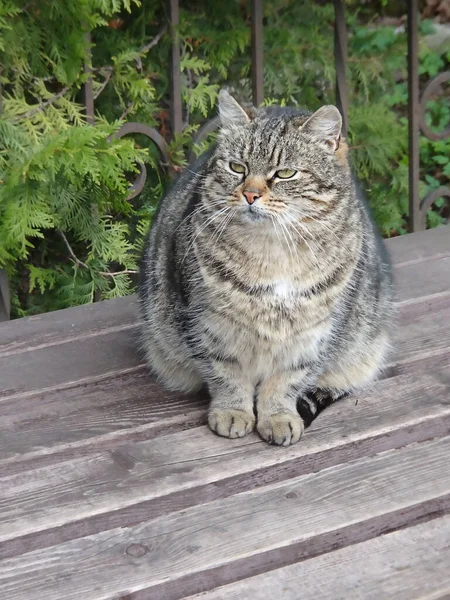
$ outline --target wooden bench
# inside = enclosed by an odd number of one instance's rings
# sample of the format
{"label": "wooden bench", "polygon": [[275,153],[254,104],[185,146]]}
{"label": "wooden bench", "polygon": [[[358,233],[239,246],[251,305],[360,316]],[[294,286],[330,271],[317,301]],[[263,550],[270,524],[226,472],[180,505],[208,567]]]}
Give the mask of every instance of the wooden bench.
{"label": "wooden bench", "polygon": [[300,443],[287,449],[267,446],[254,434],[236,441],[216,437],[205,426],[207,399],[166,392],[149,379],[136,352],[137,308],[135,296],[0,324],[0,599],[9,600],[179,599],[183,598],[260,600],[270,598],[298,600],[450,598],[450,227],[389,240],[388,244],[395,266],[399,312],[395,357],[386,378],[362,395],[344,400],[326,410],[308,430]]}

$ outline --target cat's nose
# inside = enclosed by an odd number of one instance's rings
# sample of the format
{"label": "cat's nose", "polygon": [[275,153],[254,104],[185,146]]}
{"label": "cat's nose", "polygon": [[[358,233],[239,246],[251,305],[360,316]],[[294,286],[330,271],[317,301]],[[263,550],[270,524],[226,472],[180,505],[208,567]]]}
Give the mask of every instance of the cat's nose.
{"label": "cat's nose", "polygon": [[261,197],[261,193],[259,191],[251,190],[245,190],[244,189],[243,194],[245,197],[248,204],[251,205],[259,198]]}

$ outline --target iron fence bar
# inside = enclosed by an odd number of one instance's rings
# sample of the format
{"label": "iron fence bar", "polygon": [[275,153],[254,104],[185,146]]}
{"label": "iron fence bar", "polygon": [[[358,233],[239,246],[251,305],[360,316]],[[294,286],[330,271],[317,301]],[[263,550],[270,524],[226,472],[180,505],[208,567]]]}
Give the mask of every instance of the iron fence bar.
{"label": "iron fence bar", "polygon": [[343,122],[342,133],[345,138],[348,132],[348,90],[346,74],[346,69],[348,54],[347,31],[345,17],[345,8],[343,0],[334,0],[335,21],[334,26],[334,49],[335,59],[336,81],[336,104],[342,116]]}
{"label": "iron fence bar", "polygon": [[420,115],[419,88],[418,33],[418,0],[408,0],[408,17],[407,21],[408,49],[408,113],[409,121],[408,125],[409,145],[409,231],[414,232],[425,228],[425,218],[421,217],[420,208],[419,183],[420,179],[419,131]]}
{"label": "iron fence bar", "polygon": [[[8,277],[7,273],[5,269],[0,268],[0,322],[3,321],[9,320],[10,316],[10,294]],[[2,111],[2,87],[0,83],[0,115]]]}
{"label": "iron fence bar", "polygon": [[10,294],[8,277],[7,273],[5,269],[0,269],[0,322],[10,320]]}
{"label": "iron fence bar", "polygon": [[85,34],[86,46],[86,59],[84,63],[84,71],[88,76],[88,77],[84,85],[84,99],[86,118],[88,123],[92,125],[95,123],[94,102],[92,68],[91,34],[89,32]]}
{"label": "iron fence bar", "polygon": [[252,97],[254,106],[258,106],[263,102],[264,96],[263,60],[263,5],[262,0],[252,0],[251,9],[251,30],[252,62]]}
{"label": "iron fence bar", "polygon": [[170,28],[172,44],[171,49],[171,103],[170,108],[172,132],[173,135],[181,133],[183,128],[182,117],[181,79],[180,66],[181,59],[180,54],[180,38],[178,29],[179,25],[179,0],[168,0],[169,4]]}

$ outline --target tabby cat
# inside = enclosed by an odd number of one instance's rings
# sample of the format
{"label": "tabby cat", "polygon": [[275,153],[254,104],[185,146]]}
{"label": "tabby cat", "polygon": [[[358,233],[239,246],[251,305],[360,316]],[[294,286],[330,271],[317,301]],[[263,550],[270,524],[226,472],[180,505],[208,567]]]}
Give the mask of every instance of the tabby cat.
{"label": "tabby cat", "polygon": [[142,263],[141,306],[143,318],[142,343],[150,370],[168,388],[192,393],[206,384],[211,397],[208,418],[210,428],[219,435],[231,438],[243,437],[255,428],[268,443],[287,446],[298,441],[306,427],[326,405],[372,381],[379,373],[387,356],[392,316],[392,289],[389,264],[366,204],[352,178],[347,157],[347,146],[341,138],[342,118],[335,106],[324,106],[314,113],[278,107],[244,109],[224,90],[218,96],[221,127],[216,146],[181,174],[163,199],[153,222]]}

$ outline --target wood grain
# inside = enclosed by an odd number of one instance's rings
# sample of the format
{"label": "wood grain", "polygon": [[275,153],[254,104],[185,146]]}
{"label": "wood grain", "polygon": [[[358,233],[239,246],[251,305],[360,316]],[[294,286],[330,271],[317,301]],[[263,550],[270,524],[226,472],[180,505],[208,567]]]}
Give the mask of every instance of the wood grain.
{"label": "wood grain", "polygon": [[450,328],[444,325],[450,322],[450,293],[446,296],[432,299],[425,299],[418,303],[401,306],[398,315],[398,322],[395,330],[393,344],[394,348],[393,355],[393,362],[404,363],[412,361],[419,357],[424,357],[429,354],[435,355],[450,348]]}
{"label": "wood grain", "polygon": [[[329,548],[336,544],[340,547],[371,538],[398,526],[407,510],[419,507],[421,516],[436,508],[436,499],[441,499],[444,509],[450,509],[450,470],[441,468],[450,450],[450,437],[384,453],[301,476],[284,483],[270,486],[160,517],[130,528],[121,527],[0,562],[0,597],[17,600],[28,600],[38,595],[49,600],[60,600],[63,586],[65,599],[91,600],[128,594],[127,598],[143,597],[170,600],[253,575],[256,563],[260,572],[293,563],[293,557],[309,558],[317,553],[316,540],[322,544],[325,537]],[[381,519],[374,529],[373,523],[376,518]]]}
{"label": "wood grain", "polygon": [[450,432],[450,384],[448,372],[436,372],[432,376],[400,377],[388,379],[379,383],[370,394],[342,401],[331,407],[311,426],[300,443],[288,449],[268,446],[254,434],[239,440],[229,440],[213,436],[206,426],[143,442],[115,445],[108,451],[90,453],[85,457],[50,464],[46,467],[34,468],[33,461],[29,462],[29,470],[0,478],[0,551],[12,553],[21,548],[18,538],[24,537],[27,547],[38,547],[54,537],[56,530],[59,540],[143,519],[148,514],[155,515],[261,485],[332,466],[338,463]]}
{"label": "wood grain", "polygon": [[384,240],[389,251],[393,265],[401,267],[406,264],[419,263],[450,256],[450,227],[441,227],[428,231],[424,231]]}
{"label": "wood grain", "polygon": [[411,303],[428,296],[441,295],[450,295],[450,257],[432,260],[422,264],[410,264],[398,269],[394,270],[394,281],[397,301],[401,302],[407,302]]}
{"label": "wood grain", "polygon": [[[27,454],[41,455],[55,450],[60,446],[69,446],[73,449],[80,442],[96,437],[96,444],[114,434],[118,439],[129,429],[148,437],[175,424],[174,418],[178,418],[180,427],[192,420],[192,414],[200,412],[205,415],[208,400],[207,396],[198,394],[189,396],[165,390],[142,371],[61,389],[37,393],[31,397],[20,397],[0,402],[0,461],[19,459]],[[198,418],[193,423],[204,424],[204,418],[199,423]]]}
{"label": "wood grain", "polygon": [[345,600],[413,600],[450,597],[450,515],[426,523],[395,532],[279,569],[198,595],[190,596],[188,600],[266,600],[270,598],[280,598],[284,600]]}
{"label": "wood grain", "polygon": [[100,334],[106,330],[136,326],[138,313],[137,296],[132,296],[75,307],[11,321],[2,324],[0,328],[0,357],[5,354],[16,353],[55,344],[64,343],[69,339],[77,339]]}
{"label": "wood grain", "polygon": [[141,365],[142,361],[138,354],[137,345],[137,335],[129,330],[122,330],[80,339],[72,340],[68,343],[48,346],[44,348],[32,351],[0,357],[0,370],[2,374],[1,384],[3,397],[49,387],[62,386],[68,387],[72,382],[82,379],[90,378]]}

